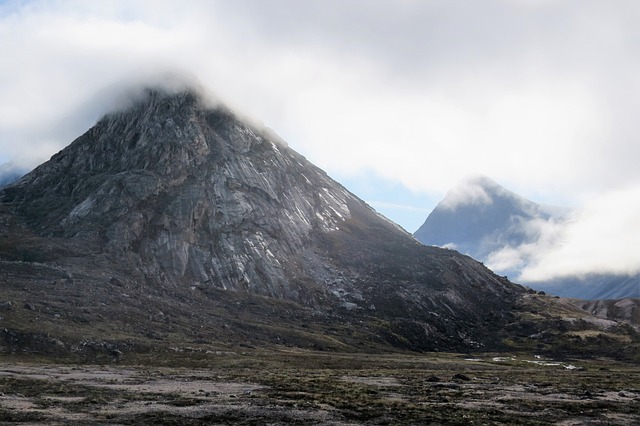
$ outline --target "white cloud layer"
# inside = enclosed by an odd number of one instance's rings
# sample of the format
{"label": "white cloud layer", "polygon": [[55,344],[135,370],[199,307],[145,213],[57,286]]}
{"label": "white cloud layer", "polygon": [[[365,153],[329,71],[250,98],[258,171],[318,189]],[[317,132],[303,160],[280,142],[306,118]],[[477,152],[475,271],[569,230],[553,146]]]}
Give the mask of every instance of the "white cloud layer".
{"label": "white cloud layer", "polygon": [[[462,0],[272,0],[196,1],[106,0],[98,2],[75,0],[0,1],[0,94],[0,160],[32,166],[47,159],[89,127],[111,103],[109,88],[121,81],[158,71],[185,69],[226,102],[273,127],[289,144],[333,175],[358,176],[367,171],[424,194],[442,194],[464,175],[480,173],[491,177],[532,200],[584,207],[584,216],[563,233],[566,243],[535,257],[537,265],[526,271],[530,277],[569,270],[579,272],[592,268],[624,269],[640,261],[625,251],[637,236],[638,223],[625,212],[638,213],[637,199],[621,198],[640,189],[640,151],[636,115],[640,107],[640,57],[637,52],[640,35],[640,3],[634,0],[571,0],[559,1],[497,0],[478,1]],[[584,251],[602,247],[619,254],[617,262],[592,261]],[[616,220],[607,203],[620,207]]]}
{"label": "white cloud layer", "polygon": [[637,246],[640,241],[640,187],[635,186],[609,192],[587,204],[576,219],[559,226],[557,224],[546,227],[541,234],[541,239],[535,244],[528,247],[519,247],[516,251],[524,252],[530,260],[522,272],[520,279],[524,281],[540,281],[563,276],[584,276],[591,273],[610,273],[632,275],[640,272],[640,251]]}
{"label": "white cloud layer", "polygon": [[440,204],[440,206],[453,210],[462,205],[482,205],[491,204],[493,201],[489,194],[487,194],[481,181],[474,177],[470,177],[461,184],[455,186],[447,192],[445,199]]}
{"label": "white cloud layer", "polygon": [[640,273],[640,252],[637,248],[640,241],[640,187],[636,186],[610,191],[599,196],[595,196],[581,210],[571,213],[572,219],[564,221],[537,218],[522,224],[524,232],[531,237],[527,243],[516,246],[507,245],[489,254],[485,263],[493,270],[504,273],[517,271],[518,275],[512,278],[519,282],[542,282],[553,279],[567,277],[585,277],[591,274],[606,274],[631,275]]}

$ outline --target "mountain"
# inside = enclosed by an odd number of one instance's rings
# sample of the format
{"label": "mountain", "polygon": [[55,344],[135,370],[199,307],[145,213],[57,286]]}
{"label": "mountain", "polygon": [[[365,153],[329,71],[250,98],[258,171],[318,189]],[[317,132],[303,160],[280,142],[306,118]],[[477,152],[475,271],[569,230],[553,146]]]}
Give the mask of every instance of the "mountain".
{"label": "mountain", "polygon": [[[463,181],[451,190],[426,219],[423,225],[413,235],[424,244],[452,248],[483,262],[500,274],[517,277],[530,260],[530,252],[518,249],[538,242],[543,236],[543,230],[551,226],[559,230],[568,216],[569,211],[539,205],[512,192],[486,177],[480,176]],[[571,277],[535,282],[525,282],[528,286],[564,297],[587,299],[618,299],[627,297],[640,298],[640,276],[625,276],[610,274],[595,274],[584,277]]]}
{"label": "mountain", "polygon": [[534,220],[550,220],[552,214],[536,204],[508,190],[486,177],[478,176],[463,181],[447,193],[446,197],[439,203],[414,235],[417,239],[425,244],[446,247],[454,249],[478,259],[485,260],[494,252],[508,245],[514,247],[535,241],[538,235],[526,226]]}
{"label": "mountain", "polygon": [[576,305],[600,318],[611,320],[619,320],[626,321],[632,324],[638,329],[640,329],[640,298],[626,298],[614,300],[581,300],[576,302]]}
{"label": "mountain", "polygon": [[[288,146],[270,130],[246,121],[222,105],[212,103],[192,89],[173,90],[148,88],[121,110],[111,113],[51,159],[0,192],[0,282],[2,286],[0,345],[3,351],[31,351],[91,357],[166,350],[210,350],[217,347],[281,345],[334,350],[444,350],[499,349],[518,338],[555,327],[558,312],[589,318],[588,312],[533,293],[498,276],[473,259],[450,250],[424,246],[392,222],[383,217]],[[535,320],[527,313],[535,304]],[[626,335],[632,332],[623,327],[616,331]]]}

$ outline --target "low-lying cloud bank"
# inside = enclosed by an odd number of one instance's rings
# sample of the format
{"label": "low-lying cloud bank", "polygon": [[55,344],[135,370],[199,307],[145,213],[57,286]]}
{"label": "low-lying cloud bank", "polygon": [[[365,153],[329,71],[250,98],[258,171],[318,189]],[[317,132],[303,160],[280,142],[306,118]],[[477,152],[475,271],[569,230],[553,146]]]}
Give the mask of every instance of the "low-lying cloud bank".
{"label": "low-lying cloud bank", "polygon": [[640,251],[637,246],[640,241],[640,187],[632,186],[627,188],[608,192],[593,198],[580,210],[571,213],[568,220],[551,218],[547,220],[535,219],[523,224],[523,228],[533,237],[529,242],[515,247],[507,246],[490,254],[487,259],[487,265],[496,271],[519,270],[521,274],[513,279],[522,282],[538,282],[567,277],[583,277],[593,274],[633,275],[640,272]]}

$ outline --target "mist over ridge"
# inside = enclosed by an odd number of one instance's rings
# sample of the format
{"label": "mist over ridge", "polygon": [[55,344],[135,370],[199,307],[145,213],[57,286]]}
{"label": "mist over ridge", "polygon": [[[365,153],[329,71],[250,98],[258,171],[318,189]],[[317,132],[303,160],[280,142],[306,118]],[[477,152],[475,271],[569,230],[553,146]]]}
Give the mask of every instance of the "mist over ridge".
{"label": "mist over ridge", "polygon": [[[577,257],[571,249],[580,239],[580,234],[576,234],[576,229],[586,232],[594,232],[588,225],[602,219],[587,212],[549,206],[541,206],[510,191],[485,176],[476,176],[464,180],[450,190],[414,235],[421,242],[457,250],[482,261],[495,272],[507,275],[515,281],[568,297],[599,298],[640,297],[640,281],[638,272],[638,261],[633,254],[621,261],[618,249],[607,253],[608,245],[601,246],[598,240],[580,242],[581,256]],[[616,244],[615,235],[611,234],[612,242]],[[620,220],[619,214],[610,220]],[[630,229],[632,235],[636,230]]]}

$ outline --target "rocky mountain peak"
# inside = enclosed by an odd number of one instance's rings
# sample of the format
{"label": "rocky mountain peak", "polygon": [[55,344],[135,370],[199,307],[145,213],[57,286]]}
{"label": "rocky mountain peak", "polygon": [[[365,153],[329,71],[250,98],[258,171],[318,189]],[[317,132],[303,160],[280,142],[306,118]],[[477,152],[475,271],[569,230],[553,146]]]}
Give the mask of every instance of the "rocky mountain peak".
{"label": "rocky mountain peak", "polygon": [[[499,341],[499,331],[512,317],[512,307],[524,290],[457,252],[425,246],[379,214],[277,138],[273,132],[247,122],[222,105],[212,105],[192,90],[174,91],[147,90],[120,110],[106,115],[97,124],[48,161],[0,192],[0,230],[18,241],[28,241],[28,247],[0,246],[1,259],[40,259],[27,275],[30,282],[46,283],[49,278],[42,271],[46,267],[73,283],[74,294],[81,292],[92,300],[112,300],[114,314],[131,293],[173,311],[179,300],[207,313],[220,303],[231,311],[237,300],[256,300],[256,316],[265,322],[271,314],[289,317],[289,324],[300,325],[273,303],[285,298],[289,311],[308,319],[341,311],[341,319],[362,330],[360,337],[412,349],[487,347]],[[145,303],[134,307],[146,319]],[[187,320],[184,327],[199,329]]]}
{"label": "rocky mountain peak", "polygon": [[488,254],[501,247],[508,245],[516,246],[535,237],[524,225],[533,219],[546,220],[551,216],[543,207],[512,192],[485,176],[476,176],[462,181],[448,192],[445,198],[437,205],[414,235],[418,240],[426,244],[453,248],[481,260],[485,260]]}
{"label": "rocky mountain peak", "polygon": [[226,288],[251,288],[270,295],[282,295],[287,292],[284,259],[303,249],[311,233],[331,230],[351,215],[345,202],[353,196],[305,159],[271,136],[269,132],[246,123],[223,106],[208,107],[196,93],[188,91],[171,94],[156,90],[148,90],[125,110],[109,114],[58,154],[3,192],[3,200],[18,206],[29,222],[45,235],[60,235],[92,242],[96,250],[106,249],[114,253],[136,252],[149,276],[162,276],[167,282],[186,280],[195,285],[213,281]]}

